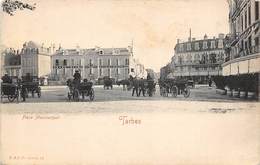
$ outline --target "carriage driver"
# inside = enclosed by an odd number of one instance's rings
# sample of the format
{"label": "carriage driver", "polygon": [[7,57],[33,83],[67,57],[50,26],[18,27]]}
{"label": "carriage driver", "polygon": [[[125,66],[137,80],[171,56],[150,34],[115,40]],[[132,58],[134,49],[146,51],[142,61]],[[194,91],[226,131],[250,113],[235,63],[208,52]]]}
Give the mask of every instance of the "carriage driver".
{"label": "carriage driver", "polygon": [[78,70],[76,70],[73,76],[74,77],[74,81],[78,81],[76,82],[80,83],[81,77],[81,75]]}
{"label": "carriage driver", "polygon": [[78,70],[76,70],[73,76],[74,78],[73,82],[76,88],[78,88],[79,85],[81,80],[81,75]]}
{"label": "carriage driver", "polygon": [[6,74],[1,78],[3,83],[12,83],[12,79],[11,78],[8,74]]}

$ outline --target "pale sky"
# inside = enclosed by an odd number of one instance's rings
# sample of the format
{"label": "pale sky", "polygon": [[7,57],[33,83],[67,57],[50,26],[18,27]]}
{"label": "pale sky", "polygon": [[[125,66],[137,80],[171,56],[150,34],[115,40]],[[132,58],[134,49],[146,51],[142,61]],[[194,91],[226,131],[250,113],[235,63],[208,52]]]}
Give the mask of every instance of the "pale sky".
{"label": "pale sky", "polygon": [[192,37],[201,38],[206,34],[209,36],[216,36],[220,33],[228,33],[229,29],[228,20],[228,5],[226,0],[130,0],[67,0],[23,0],[21,1],[37,4],[35,11],[25,10],[16,12],[14,16],[10,16],[0,11],[0,43],[6,46],[20,49],[25,41],[32,40],[40,44],[44,42],[46,47],[55,42],[57,48],[60,42],[63,48],[75,48],[77,44],[82,48],[91,48],[96,46],[105,47],[126,47],[131,44],[132,38],[134,42],[134,56],[144,64],[146,68],[151,68],[157,71],[163,66],[169,62],[174,53],[174,46],[178,38],[183,40],[187,40],[189,35],[189,28],[192,28]]}

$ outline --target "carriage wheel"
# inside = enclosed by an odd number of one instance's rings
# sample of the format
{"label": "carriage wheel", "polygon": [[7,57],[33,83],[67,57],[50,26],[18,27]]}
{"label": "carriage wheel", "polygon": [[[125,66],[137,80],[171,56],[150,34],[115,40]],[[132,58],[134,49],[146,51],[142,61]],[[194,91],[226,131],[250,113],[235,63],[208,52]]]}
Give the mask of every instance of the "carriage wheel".
{"label": "carriage wheel", "polygon": [[41,91],[40,90],[37,94],[39,99],[41,96]]}
{"label": "carriage wheel", "polygon": [[75,101],[79,101],[79,96],[80,94],[78,89],[75,89],[74,94],[74,99]]}
{"label": "carriage wheel", "polygon": [[148,88],[147,92],[149,97],[152,97],[153,96],[152,89]]}
{"label": "carriage wheel", "polygon": [[184,97],[187,98],[190,96],[190,88],[188,86],[184,88],[183,93]]}
{"label": "carriage wheel", "polygon": [[82,100],[84,100],[85,96],[85,92],[82,92]]}
{"label": "carriage wheel", "polygon": [[38,96],[39,99],[41,96],[41,88],[39,87],[37,92]]}
{"label": "carriage wheel", "polygon": [[26,99],[25,95],[22,95],[23,102],[24,101],[26,101]]}
{"label": "carriage wheel", "polygon": [[173,86],[171,90],[172,96],[173,97],[177,97],[178,93],[178,88],[175,86]]}
{"label": "carriage wheel", "polygon": [[14,101],[16,97],[13,95],[8,95],[8,98],[9,102],[13,102]]}
{"label": "carriage wheel", "polygon": [[71,96],[72,97],[70,93],[68,93],[68,99],[71,100]]}
{"label": "carriage wheel", "polygon": [[94,93],[94,89],[92,87],[89,95],[91,101],[93,101],[95,96]]}

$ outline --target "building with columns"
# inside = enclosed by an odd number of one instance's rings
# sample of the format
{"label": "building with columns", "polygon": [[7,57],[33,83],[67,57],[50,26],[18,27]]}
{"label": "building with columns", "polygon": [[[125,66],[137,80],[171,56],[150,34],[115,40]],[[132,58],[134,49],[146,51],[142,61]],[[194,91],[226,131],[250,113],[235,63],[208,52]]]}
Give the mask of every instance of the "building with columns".
{"label": "building with columns", "polygon": [[52,66],[51,76],[54,80],[65,81],[69,78],[72,78],[76,70],[80,71],[82,78],[85,78],[93,80],[97,80],[106,76],[107,76],[116,80],[128,79],[130,73],[133,72],[137,76],[142,76],[145,70],[143,65],[138,62],[138,60],[134,59],[133,56],[132,47],[129,46],[128,48],[102,48],[98,47],[87,49],[81,49],[78,47],[75,49],[65,49],[59,48],[52,57],[51,68]]}
{"label": "building with columns", "polygon": [[203,39],[197,40],[194,38],[189,38],[187,42],[182,42],[178,39],[177,43],[174,49],[175,53],[171,61],[171,75],[174,77],[180,77],[189,79],[193,79],[196,82],[203,83],[207,82],[209,77],[218,75],[222,75],[222,70],[221,65],[223,62],[225,57],[224,44],[224,34],[218,34],[220,35],[216,38],[217,37],[209,38],[206,34]]}

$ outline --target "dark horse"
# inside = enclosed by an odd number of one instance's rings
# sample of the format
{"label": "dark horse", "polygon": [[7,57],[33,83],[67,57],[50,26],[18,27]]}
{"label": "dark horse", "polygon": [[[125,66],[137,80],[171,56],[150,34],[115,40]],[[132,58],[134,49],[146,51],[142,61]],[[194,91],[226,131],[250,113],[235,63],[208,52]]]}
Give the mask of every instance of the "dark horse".
{"label": "dark horse", "polygon": [[126,90],[131,90],[132,86],[131,84],[132,84],[130,80],[131,79],[126,79],[118,81],[116,83],[118,86],[123,85],[123,88],[124,92]]}
{"label": "dark horse", "polygon": [[104,89],[109,89],[109,87],[112,91],[113,87],[113,80],[112,79],[108,77],[104,77]]}

